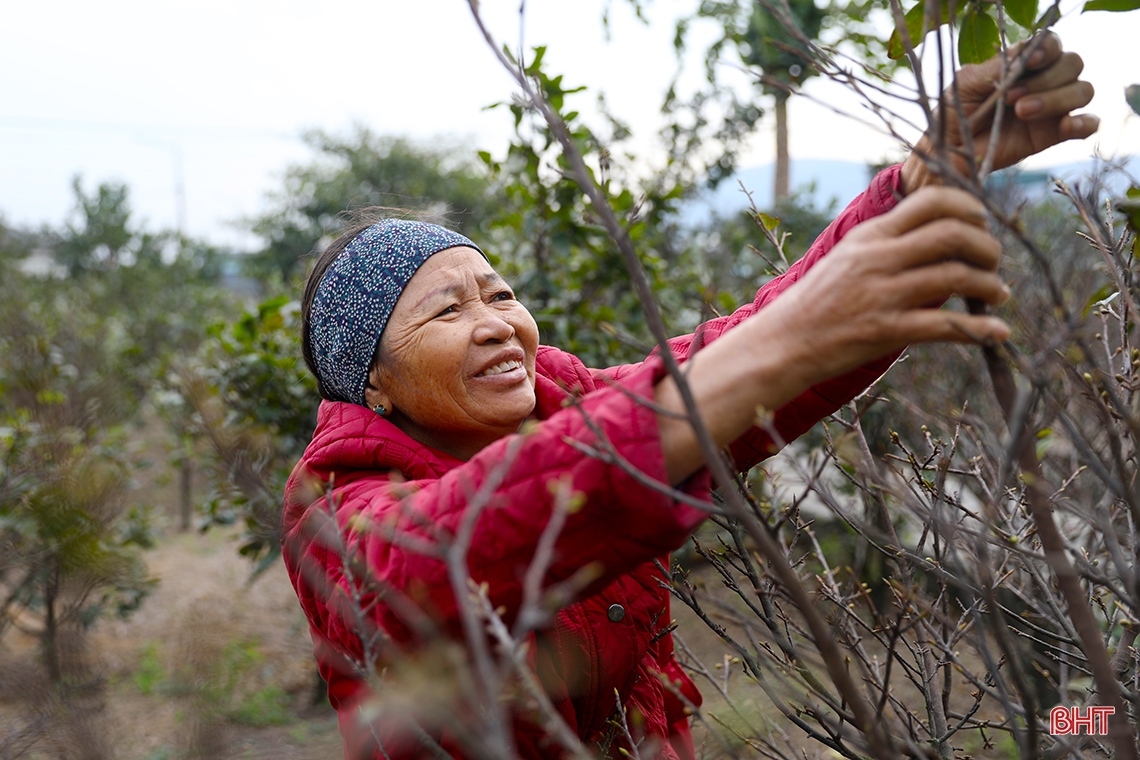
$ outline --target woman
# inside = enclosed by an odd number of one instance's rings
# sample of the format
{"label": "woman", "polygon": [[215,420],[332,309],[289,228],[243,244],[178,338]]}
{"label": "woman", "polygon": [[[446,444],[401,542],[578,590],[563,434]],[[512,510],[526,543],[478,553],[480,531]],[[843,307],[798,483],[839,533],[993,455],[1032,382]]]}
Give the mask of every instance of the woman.
{"label": "woman", "polygon": [[[316,432],[286,491],[283,541],[288,568],[312,629],[315,652],[340,719],[347,758],[464,756],[466,715],[479,707],[456,702],[454,716],[415,709],[427,696],[399,678],[401,669],[454,675],[455,645],[479,631],[460,605],[440,546],[462,545],[467,572],[511,625],[523,605],[525,578],[553,513],[565,520],[550,551],[542,588],[569,580],[578,585],[577,600],[527,636],[529,664],[561,721],[585,743],[613,751],[625,743],[614,729],[618,694],[642,757],[689,758],[694,754],[683,702],[700,703],[700,695],[673,657],[668,598],[656,560],[679,546],[707,514],[687,499],[675,500],[661,484],[705,500],[710,484],[677,387],[654,356],[639,364],[594,371],[558,349],[540,346],[535,322],[473,241],[434,225],[390,220],[347,233],[322,254],[305,288],[303,344],[323,397]],[[930,309],[954,294],[1000,305],[1009,292],[996,273],[1000,245],[987,233],[981,205],[960,190],[935,189],[923,162],[915,155],[878,175],[787,273],[762,287],[751,305],[701,326],[701,352],[691,354],[692,335],[671,341],[703,417],[717,445],[729,447],[739,470],[753,465],[862,391],[908,342],[1003,340],[1010,332],[1001,319]],[[1096,118],[1069,115],[1092,98],[1091,86],[1078,80],[1082,62],[1049,36],[1028,63],[1029,74],[1014,90],[994,154],[1000,168],[1065,139],[1084,138],[1096,130]],[[526,759],[561,756],[543,715],[523,700],[509,710],[514,751]],[[1001,69],[997,60],[960,71],[959,94],[967,117],[986,100]],[[753,424],[757,408],[773,409],[778,442]],[[979,156],[988,148],[989,124],[979,124],[972,139]],[[388,684],[381,711],[370,683]]]}

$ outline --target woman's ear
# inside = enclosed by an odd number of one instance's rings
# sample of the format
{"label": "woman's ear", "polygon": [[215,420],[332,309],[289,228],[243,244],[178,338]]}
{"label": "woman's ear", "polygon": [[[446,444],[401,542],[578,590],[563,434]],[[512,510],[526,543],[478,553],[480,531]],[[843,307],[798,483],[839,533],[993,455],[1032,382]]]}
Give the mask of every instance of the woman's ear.
{"label": "woman's ear", "polygon": [[381,380],[381,375],[379,365],[374,365],[370,371],[367,385],[363,395],[366,403],[369,408],[375,409],[379,406],[383,406],[386,411],[383,413],[386,415],[392,411],[391,399],[384,390]]}

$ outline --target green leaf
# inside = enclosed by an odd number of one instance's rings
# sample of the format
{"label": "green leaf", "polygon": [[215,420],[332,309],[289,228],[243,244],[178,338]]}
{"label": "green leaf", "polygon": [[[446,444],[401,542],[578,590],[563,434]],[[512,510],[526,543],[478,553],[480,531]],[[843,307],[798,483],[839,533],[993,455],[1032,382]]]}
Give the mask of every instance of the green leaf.
{"label": "green leaf", "polygon": [[980,12],[976,6],[971,6],[963,17],[959,31],[958,53],[961,64],[973,64],[980,63],[992,57],[998,52],[1000,44],[1000,34],[996,21],[984,12]]}
{"label": "green leaf", "polygon": [[1087,317],[1090,311],[1096,306],[1102,305],[1106,302],[1115,297],[1117,292],[1112,282],[1104,285],[1090,296],[1083,310],[1083,317]]}
{"label": "green leaf", "polygon": [[61,391],[50,389],[44,389],[37,392],[36,397],[37,403],[44,405],[56,405],[64,403],[67,399],[66,395]]}
{"label": "green leaf", "polygon": [[1126,192],[1126,200],[1118,201],[1114,207],[1114,211],[1118,214],[1123,215],[1130,229],[1135,233],[1140,232],[1140,186],[1132,186]]}
{"label": "green leaf", "polygon": [[530,76],[537,76],[540,72],[543,59],[547,50],[546,46],[537,46],[533,48],[534,57],[525,70],[525,73]]}
{"label": "green leaf", "polygon": [[[921,0],[904,15],[906,28],[911,44],[916,48],[921,44],[927,32],[934,27],[927,23],[925,18],[926,4]],[[903,57],[907,52],[901,35],[897,27],[888,41],[888,55],[890,59],[895,60]],[[949,19],[949,2],[941,2],[941,24],[947,23]]]}
{"label": "green leaf", "polygon": [[1038,13],[1038,0],[1005,0],[1004,6],[1004,10],[1008,17],[1021,26],[1027,28],[1034,28]]}
{"label": "green leaf", "polygon": [[766,230],[771,231],[775,229],[780,223],[780,219],[761,212],[758,215],[759,219],[764,226]]}
{"label": "green leaf", "polygon": [[1134,84],[1125,88],[1125,95],[1126,101],[1135,113],[1140,114],[1140,85]]}
{"label": "green leaf", "polygon": [[1035,25],[1035,29],[1046,29],[1051,27],[1060,20],[1061,14],[1058,5],[1052,3],[1045,11],[1037,21]]}
{"label": "green leaf", "polygon": [[266,319],[268,315],[276,313],[290,301],[290,294],[284,294],[271,298],[258,305],[258,315],[262,320]]}
{"label": "green leaf", "polygon": [[1140,9],[1140,0],[1089,0],[1083,7],[1082,12],[1094,11],[1125,12]]}

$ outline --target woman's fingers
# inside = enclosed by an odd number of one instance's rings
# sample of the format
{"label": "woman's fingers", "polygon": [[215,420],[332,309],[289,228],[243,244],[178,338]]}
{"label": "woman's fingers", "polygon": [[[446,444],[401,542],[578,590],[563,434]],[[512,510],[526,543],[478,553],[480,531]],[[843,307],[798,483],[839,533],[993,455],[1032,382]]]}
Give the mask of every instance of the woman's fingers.
{"label": "woman's fingers", "polygon": [[1009,94],[1011,99],[1030,93],[1034,93],[1057,88],[1077,80],[1084,67],[1083,60],[1077,53],[1067,52],[1062,55],[1046,69],[1024,76],[1010,89]]}
{"label": "woman's fingers", "polygon": [[[993,90],[996,83],[1002,80],[1005,67],[1021,54],[1022,49],[1031,43],[1035,46],[1034,51],[1023,63],[1025,73],[1022,80],[1010,91],[1017,91],[1029,81],[1045,76],[1037,89],[1048,89],[1048,81],[1056,80],[1064,82],[1074,62],[1068,58],[1073,53],[1064,53],[1060,39],[1055,33],[1047,32],[1039,40],[1030,40],[1011,47],[1005,54],[999,53],[981,63],[963,66],[957,74],[957,83],[962,99],[968,103],[981,103]],[[1020,89],[1022,95],[1030,90]]]}
{"label": "woman's fingers", "polygon": [[1084,139],[1095,133],[1099,129],[1100,120],[1097,116],[1090,114],[1070,115],[1062,117],[1058,126],[1060,140]]}
{"label": "woman's fingers", "polygon": [[[1047,69],[1056,63],[1058,59],[1062,57],[1062,45],[1059,36],[1050,30],[1042,34],[1040,41],[1036,43],[1035,51],[1030,55],[1026,61],[1025,67],[1027,71],[1038,71]],[[1027,40],[1013,47],[1014,53],[1019,53],[1024,47],[1034,43],[1034,40]]]}
{"label": "woman's fingers", "polygon": [[876,265],[898,271],[946,260],[959,260],[983,270],[996,270],[1001,254],[1001,245],[986,231],[986,220],[982,203],[965,191],[949,188],[924,188],[907,197],[892,211],[857,228],[850,234],[875,239],[878,248]]}
{"label": "woman's fingers", "polygon": [[959,219],[937,219],[899,236],[888,244],[895,263],[900,270],[951,260],[962,261],[977,269],[991,271],[996,270],[1001,256],[1001,245],[988,231],[973,224]]}
{"label": "woman's fingers", "polygon": [[795,310],[812,326],[813,341],[827,343],[826,361],[841,370],[909,343],[933,341],[976,341],[1001,340],[1008,336],[1008,327],[998,318],[937,310],[929,307],[956,295],[996,305],[1006,302],[1010,293],[996,272],[1002,250],[999,242],[987,231],[983,203],[967,192],[951,188],[923,188],[908,197],[892,210],[851,230],[832,254],[828,265],[811,269],[790,291],[797,293]]}
{"label": "woman's fingers", "polygon": [[940,302],[954,295],[980,300],[991,305],[1000,305],[1009,299],[1010,290],[996,273],[982,270],[958,261],[946,261],[908,270],[899,274],[893,282],[904,307],[916,307]]}
{"label": "woman's fingers", "polygon": [[1091,83],[1084,81],[1073,81],[1065,85],[1025,96],[1017,100],[1014,107],[1017,116],[1026,121],[1049,118],[1053,118],[1067,114],[1071,111],[1088,105],[1094,94],[1094,89]]}
{"label": "woman's fingers", "polygon": [[[1040,40],[1029,40],[1010,47],[1006,52],[1006,61],[1011,61],[1020,54],[1025,45],[1034,44],[1034,51],[1024,63],[1025,72],[1037,72],[1046,70],[1055,65],[1062,56],[1062,45],[1059,37],[1051,32],[1046,32]],[[982,62],[963,66],[959,72],[959,77],[965,77],[969,85],[975,85],[984,88],[988,85],[988,89],[992,91],[993,83],[1001,79],[1004,67],[1002,54],[1000,53]]]}
{"label": "woman's fingers", "polygon": [[956,219],[981,228],[986,226],[985,210],[981,202],[965,191],[953,188],[925,187],[910,194],[888,213],[860,225],[850,234],[877,235],[897,237],[938,219]]}
{"label": "woman's fingers", "polygon": [[1003,320],[990,316],[974,315],[937,309],[915,309],[906,314],[907,323],[904,340],[910,343],[942,341],[968,343],[1005,341],[1010,335],[1010,328]]}

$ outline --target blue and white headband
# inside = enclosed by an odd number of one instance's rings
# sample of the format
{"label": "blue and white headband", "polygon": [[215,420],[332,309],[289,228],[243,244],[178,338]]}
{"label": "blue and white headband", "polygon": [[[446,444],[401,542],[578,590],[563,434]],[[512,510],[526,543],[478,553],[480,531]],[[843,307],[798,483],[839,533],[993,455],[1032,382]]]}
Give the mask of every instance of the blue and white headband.
{"label": "blue and white headband", "polygon": [[317,288],[309,314],[309,333],[311,346],[323,386],[334,399],[366,406],[364,394],[376,346],[400,295],[421,265],[433,254],[452,247],[471,247],[486,257],[478,246],[463,235],[434,224],[390,218],[374,224],[355,237],[328,268]]}

